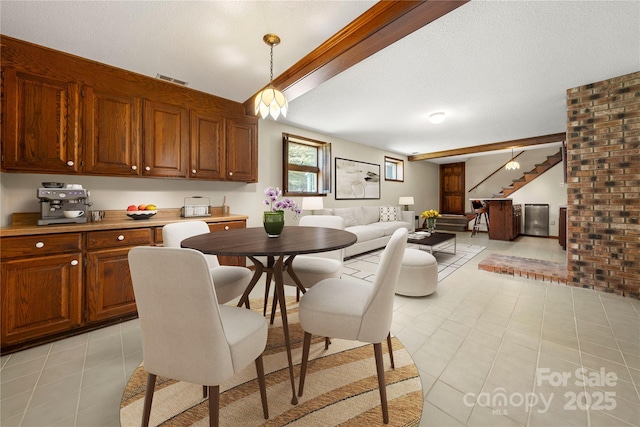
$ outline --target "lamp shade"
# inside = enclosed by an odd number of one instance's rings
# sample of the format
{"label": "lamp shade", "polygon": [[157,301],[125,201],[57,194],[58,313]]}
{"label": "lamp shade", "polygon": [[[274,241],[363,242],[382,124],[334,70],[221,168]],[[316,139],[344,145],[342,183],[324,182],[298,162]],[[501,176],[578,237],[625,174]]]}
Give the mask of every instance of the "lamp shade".
{"label": "lamp shade", "polygon": [[303,197],[302,204],[302,210],[311,210],[309,211],[322,210],[323,208],[323,198],[321,197]]}
{"label": "lamp shade", "polygon": [[401,196],[400,198],[399,196],[399,200],[398,204],[401,205],[414,205],[414,198],[411,196]]}

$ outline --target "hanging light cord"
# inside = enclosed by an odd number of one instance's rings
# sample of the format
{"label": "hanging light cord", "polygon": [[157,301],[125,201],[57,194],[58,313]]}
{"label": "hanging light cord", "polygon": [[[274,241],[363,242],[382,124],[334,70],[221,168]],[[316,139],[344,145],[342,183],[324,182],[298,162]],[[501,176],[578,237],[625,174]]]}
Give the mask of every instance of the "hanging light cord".
{"label": "hanging light cord", "polygon": [[273,43],[271,43],[270,46],[270,84],[273,80]]}

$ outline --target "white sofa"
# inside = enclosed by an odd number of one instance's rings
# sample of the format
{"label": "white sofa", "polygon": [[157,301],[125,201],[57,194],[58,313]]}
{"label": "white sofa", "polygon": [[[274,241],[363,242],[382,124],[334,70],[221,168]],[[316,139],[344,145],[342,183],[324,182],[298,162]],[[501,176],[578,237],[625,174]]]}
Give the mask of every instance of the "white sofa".
{"label": "white sofa", "polygon": [[385,247],[394,231],[402,227],[406,228],[410,231],[414,230],[414,211],[404,211],[398,206],[356,206],[354,207],[326,209],[322,210],[322,214],[327,215],[335,215],[343,217],[345,221],[345,230],[354,233],[357,237],[357,242],[353,245],[345,248],[345,257],[349,257],[380,248]]}

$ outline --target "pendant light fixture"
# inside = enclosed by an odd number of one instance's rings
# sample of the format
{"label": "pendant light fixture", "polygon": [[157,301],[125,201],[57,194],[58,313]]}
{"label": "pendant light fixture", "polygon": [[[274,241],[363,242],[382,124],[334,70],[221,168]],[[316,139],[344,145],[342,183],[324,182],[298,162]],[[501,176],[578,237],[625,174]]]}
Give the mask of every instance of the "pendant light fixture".
{"label": "pendant light fixture", "polygon": [[261,113],[260,114],[263,120],[269,115],[276,121],[281,113],[285,118],[288,110],[288,102],[284,95],[272,85],[273,75],[273,47],[279,44],[281,40],[276,34],[269,33],[263,37],[263,41],[270,46],[270,83],[268,87],[257,94],[255,100],[255,114]]}
{"label": "pendant light fixture", "polygon": [[513,151],[513,147],[512,150],[512,157],[510,161],[505,165],[505,169],[508,170],[513,170],[520,169],[520,165],[518,162],[514,160]]}

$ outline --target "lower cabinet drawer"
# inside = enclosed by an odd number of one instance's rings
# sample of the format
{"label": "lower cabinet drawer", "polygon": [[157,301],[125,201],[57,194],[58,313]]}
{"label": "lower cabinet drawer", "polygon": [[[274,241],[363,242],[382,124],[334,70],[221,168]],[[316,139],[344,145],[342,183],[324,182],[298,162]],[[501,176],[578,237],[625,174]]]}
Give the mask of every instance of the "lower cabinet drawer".
{"label": "lower cabinet drawer", "polygon": [[208,224],[211,232],[217,232],[232,229],[246,228],[246,221],[227,221],[229,222],[212,223]]}
{"label": "lower cabinet drawer", "polygon": [[67,234],[50,234],[30,236],[11,237],[7,237],[0,239],[0,248],[3,259],[27,256],[40,256],[82,250],[82,233],[69,233]]}
{"label": "lower cabinet drawer", "polygon": [[153,234],[151,228],[143,228],[139,229],[117,230],[98,231],[87,232],[87,249],[90,250],[106,248],[133,246],[141,246],[153,244]]}

